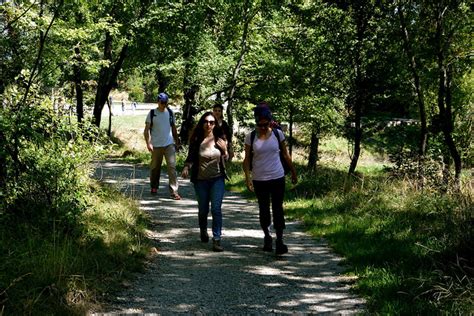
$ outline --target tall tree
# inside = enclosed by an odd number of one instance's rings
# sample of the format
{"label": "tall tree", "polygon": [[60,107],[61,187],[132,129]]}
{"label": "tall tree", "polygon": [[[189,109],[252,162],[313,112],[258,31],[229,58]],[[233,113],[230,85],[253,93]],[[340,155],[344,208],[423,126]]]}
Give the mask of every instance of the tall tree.
{"label": "tall tree", "polygon": [[99,14],[104,12],[104,16],[108,16],[109,28],[105,29],[102,44],[102,58],[105,64],[101,67],[97,81],[97,87],[94,104],[93,115],[95,125],[100,126],[101,114],[110,92],[117,84],[117,79],[127,56],[130,43],[136,40],[136,34],[142,26],[140,22],[148,12],[152,4],[151,1],[147,1],[117,2],[113,1],[110,3],[102,3],[96,8]]}

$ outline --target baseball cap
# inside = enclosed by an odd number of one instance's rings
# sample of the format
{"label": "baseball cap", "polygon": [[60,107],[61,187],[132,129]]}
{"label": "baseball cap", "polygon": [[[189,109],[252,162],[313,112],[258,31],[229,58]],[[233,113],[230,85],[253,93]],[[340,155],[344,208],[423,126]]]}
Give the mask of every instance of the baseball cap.
{"label": "baseball cap", "polygon": [[168,95],[165,93],[160,93],[158,96],[158,101],[160,101],[166,103],[168,102]]}

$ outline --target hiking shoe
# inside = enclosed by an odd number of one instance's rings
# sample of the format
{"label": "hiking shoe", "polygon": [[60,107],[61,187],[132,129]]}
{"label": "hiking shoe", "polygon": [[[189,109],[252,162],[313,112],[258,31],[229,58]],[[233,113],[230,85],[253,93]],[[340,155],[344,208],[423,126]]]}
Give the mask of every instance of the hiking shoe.
{"label": "hiking shoe", "polygon": [[209,236],[207,232],[207,230],[201,230],[200,236],[201,242],[206,243],[209,241]]}
{"label": "hiking shoe", "polygon": [[281,255],[286,253],[288,252],[288,248],[283,242],[281,239],[277,239],[276,242],[276,248],[275,252],[277,255]]}
{"label": "hiking shoe", "polygon": [[157,188],[151,188],[151,194],[157,194]]}
{"label": "hiking shoe", "polygon": [[265,236],[264,238],[264,242],[263,251],[270,252],[273,250],[272,245],[272,237],[270,236]]}
{"label": "hiking shoe", "polygon": [[176,200],[181,200],[181,196],[177,193],[173,193],[169,196],[173,199]]}
{"label": "hiking shoe", "polygon": [[217,252],[221,252],[225,250],[224,249],[221,245],[220,240],[214,240],[213,238],[213,248],[212,246],[213,251]]}

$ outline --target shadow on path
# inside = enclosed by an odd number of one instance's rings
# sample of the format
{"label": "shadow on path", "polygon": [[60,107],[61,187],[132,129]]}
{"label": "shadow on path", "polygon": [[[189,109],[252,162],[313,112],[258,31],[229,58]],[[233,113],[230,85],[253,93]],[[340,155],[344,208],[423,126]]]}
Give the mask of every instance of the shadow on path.
{"label": "shadow on path", "polygon": [[[149,264],[145,273],[138,275],[131,285],[105,307],[103,311],[91,314],[101,315],[155,313],[162,314],[180,313],[227,314],[310,313],[351,314],[363,312],[364,301],[349,292],[352,279],[340,275],[344,270],[339,264],[341,259],[331,252],[324,240],[315,240],[303,232],[303,226],[296,222],[288,222],[284,237],[289,249],[289,254],[279,257],[262,251],[263,237],[258,220],[258,209],[256,203],[250,203],[236,193],[226,192],[223,205],[223,216],[224,220],[222,241],[225,251],[221,253],[212,252],[210,243],[200,243],[197,216],[197,206],[192,185],[188,180],[180,180],[181,202],[169,199],[167,186],[168,180],[166,175],[162,174],[158,195],[149,195],[148,168],[113,162],[104,162],[97,165],[95,176],[104,182],[117,185],[125,194],[139,201],[141,209],[149,214],[153,224],[149,232],[150,238],[156,241],[157,254]],[[209,228],[212,221],[209,216]]]}

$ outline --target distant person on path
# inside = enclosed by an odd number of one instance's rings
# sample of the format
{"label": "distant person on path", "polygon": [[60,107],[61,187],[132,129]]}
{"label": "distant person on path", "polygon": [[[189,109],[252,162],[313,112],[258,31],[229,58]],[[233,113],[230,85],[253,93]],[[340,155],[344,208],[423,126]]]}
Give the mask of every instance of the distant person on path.
{"label": "distant person on path", "polygon": [[291,179],[293,184],[297,184],[297,175],[284,142],[285,138],[283,132],[279,129],[270,127],[273,121],[271,110],[267,107],[256,107],[254,111],[255,115],[256,127],[255,131],[246,135],[245,140],[245,156],[243,164],[247,188],[256,194],[259,207],[259,215],[260,225],[264,234],[264,241],[263,250],[269,252],[273,250],[271,233],[270,228],[272,221],[270,210],[270,200],[273,216],[273,225],[276,232],[275,254],[280,255],[288,252],[288,248],[283,241],[283,230],[286,228],[283,207],[283,202],[285,190],[285,174],[283,165],[280,156],[280,150],[291,172]]}
{"label": "distant person on path", "polygon": [[230,127],[227,122],[223,119],[223,111],[224,109],[222,104],[220,103],[216,103],[213,107],[213,113],[216,118],[217,122],[217,123],[222,129],[226,137],[227,142],[228,146],[228,161],[231,161],[234,155],[232,141],[232,135]]}
{"label": "distant person on path", "polygon": [[178,184],[176,168],[176,151],[180,145],[173,112],[168,107],[168,97],[166,93],[160,93],[158,97],[158,107],[150,111],[146,118],[144,133],[147,148],[152,154],[152,159],[150,169],[150,177],[151,193],[156,195],[159,185],[162,161],[164,156],[166,161],[169,180],[169,190],[171,197],[176,200],[182,199],[178,193]]}
{"label": "distant person on path", "polygon": [[121,100],[121,104],[122,112],[126,111],[125,110],[125,102],[123,97]]}
{"label": "distant person on path", "polygon": [[207,227],[209,208],[209,203],[212,216],[212,226],[213,244],[212,249],[218,253],[224,250],[221,244],[222,216],[221,208],[225,190],[224,183],[226,177],[225,166],[225,160],[228,156],[227,147],[227,142],[221,128],[217,126],[217,118],[210,112],[206,112],[201,117],[193,130],[189,143],[189,149],[184,168],[182,172],[182,177],[186,178],[191,174],[191,181],[194,185],[195,190],[198,203],[198,221],[200,229],[200,238],[202,242],[207,243],[209,238]]}

